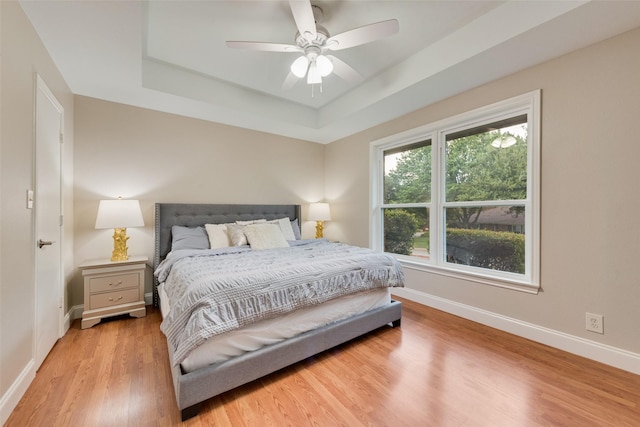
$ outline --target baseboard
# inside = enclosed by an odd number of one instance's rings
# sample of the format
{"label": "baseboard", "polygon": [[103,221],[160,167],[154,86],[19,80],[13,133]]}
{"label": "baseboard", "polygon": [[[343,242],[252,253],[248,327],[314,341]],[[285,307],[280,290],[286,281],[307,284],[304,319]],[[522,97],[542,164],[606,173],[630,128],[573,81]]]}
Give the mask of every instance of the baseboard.
{"label": "baseboard", "polygon": [[73,306],[69,311],[70,322],[76,319],[80,319],[84,310],[84,306],[85,305],[81,304],[79,305]]}
{"label": "baseboard", "polygon": [[392,288],[392,294],[429,306],[448,313],[541,343],[574,354],[593,360],[636,374],[640,374],[640,354],[621,349],[533,324],[453,301],[407,288]]}
{"label": "baseboard", "polygon": [[63,329],[61,332],[61,336],[64,336],[69,329],[72,321],[74,318],[72,317],[72,313],[73,307],[65,316],[63,320]]}
{"label": "baseboard", "polygon": [[36,374],[35,365],[35,360],[31,359],[15,381],[0,400],[0,425],[4,425],[7,420],[34,379]]}

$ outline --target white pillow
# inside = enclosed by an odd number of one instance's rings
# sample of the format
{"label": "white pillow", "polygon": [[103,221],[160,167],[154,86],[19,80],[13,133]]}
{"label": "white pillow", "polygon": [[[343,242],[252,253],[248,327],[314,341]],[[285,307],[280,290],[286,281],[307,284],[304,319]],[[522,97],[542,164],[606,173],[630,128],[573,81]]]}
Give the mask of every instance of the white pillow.
{"label": "white pillow", "polygon": [[248,243],[244,232],[246,227],[245,225],[231,224],[227,224],[227,232],[229,240],[231,246],[238,246],[247,245]]}
{"label": "white pillow", "polygon": [[283,218],[275,220],[268,221],[268,223],[276,224],[281,228],[282,233],[286,240],[296,240],[296,238],[292,228],[290,219],[288,218]]}
{"label": "white pillow", "polygon": [[222,248],[231,246],[228,234],[227,233],[227,228],[226,224],[205,224],[205,229],[209,239],[211,249]]}
{"label": "white pillow", "polygon": [[265,219],[259,219],[257,220],[238,221],[234,222],[239,225],[249,225],[257,223],[264,223],[268,221]]}
{"label": "white pillow", "polygon": [[270,224],[253,224],[245,227],[244,232],[252,249],[268,249],[273,248],[288,247],[289,245],[282,233],[279,226],[276,224]]}

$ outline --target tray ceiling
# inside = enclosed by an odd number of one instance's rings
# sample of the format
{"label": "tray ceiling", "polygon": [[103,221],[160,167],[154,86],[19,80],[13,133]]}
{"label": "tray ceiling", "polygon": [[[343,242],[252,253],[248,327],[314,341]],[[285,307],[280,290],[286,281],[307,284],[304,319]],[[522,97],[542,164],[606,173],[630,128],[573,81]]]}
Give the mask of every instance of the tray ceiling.
{"label": "tray ceiling", "polygon": [[321,24],[332,34],[393,17],[399,21],[400,33],[385,39],[332,53],[358,71],[365,79],[354,86],[333,75],[323,78],[322,90],[300,81],[290,90],[280,89],[296,54],[248,51],[226,48],[225,40],[244,40],[294,44],[296,27],[287,1],[47,1],[22,0],[22,6],[73,93],[320,143],[329,143],[466,90],[593,43],[640,26],[640,2],[616,1],[312,1],[325,12]]}

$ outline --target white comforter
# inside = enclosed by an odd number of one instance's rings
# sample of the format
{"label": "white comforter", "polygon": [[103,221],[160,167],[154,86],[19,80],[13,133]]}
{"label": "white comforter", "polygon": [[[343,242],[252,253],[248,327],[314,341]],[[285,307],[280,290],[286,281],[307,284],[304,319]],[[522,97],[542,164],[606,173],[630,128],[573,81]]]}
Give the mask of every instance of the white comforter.
{"label": "white comforter", "polygon": [[375,288],[403,286],[403,274],[400,265],[394,257],[367,249],[313,239],[287,248],[252,250],[248,247],[234,248],[230,252],[212,251],[181,251],[164,260],[155,272],[159,279],[165,282],[165,289],[172,302],[171,310],[162,322],[161,327],[174,351],[173,363],[177,365],[195,348],[212,336],[304,307],[308,307],[337,297]]}

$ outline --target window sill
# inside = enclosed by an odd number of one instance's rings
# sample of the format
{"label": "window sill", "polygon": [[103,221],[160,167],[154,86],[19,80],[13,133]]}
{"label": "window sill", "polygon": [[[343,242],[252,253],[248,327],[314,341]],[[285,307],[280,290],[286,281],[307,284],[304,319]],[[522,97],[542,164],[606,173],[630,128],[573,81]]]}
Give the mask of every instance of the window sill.
{"label": "window sill", "polygon": [[540,286],[515,279],[508,279],[493,277],[476,273],[470,273],[441,266],[431,265],[411,260],[404,257],[397,257],[402,266],[412,270],[421,271],[476,283],[534,294],[540,293]]}

